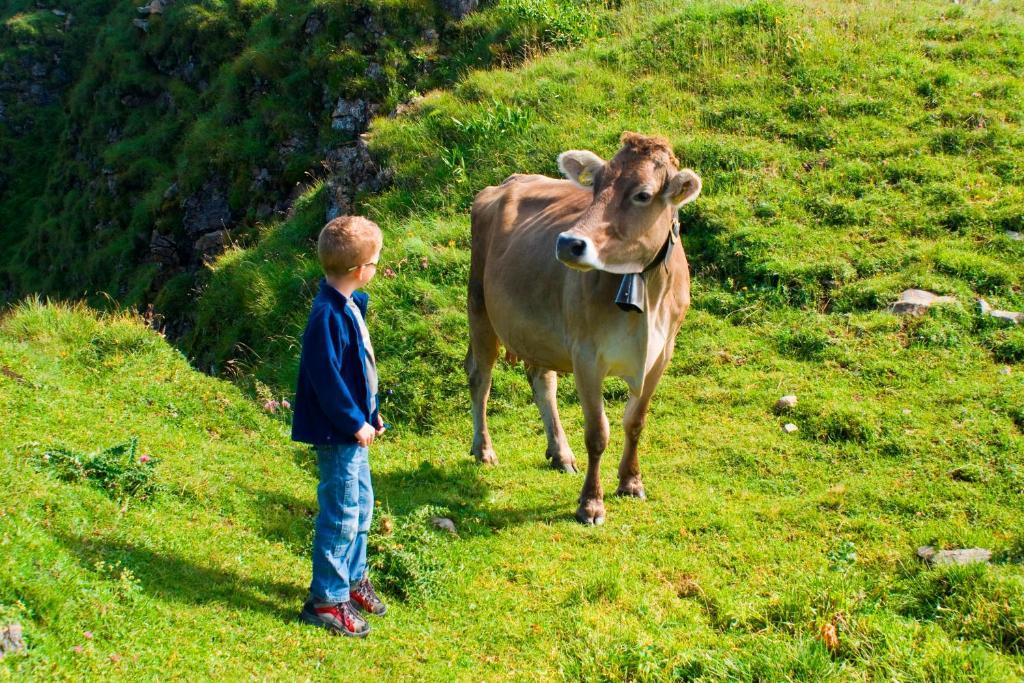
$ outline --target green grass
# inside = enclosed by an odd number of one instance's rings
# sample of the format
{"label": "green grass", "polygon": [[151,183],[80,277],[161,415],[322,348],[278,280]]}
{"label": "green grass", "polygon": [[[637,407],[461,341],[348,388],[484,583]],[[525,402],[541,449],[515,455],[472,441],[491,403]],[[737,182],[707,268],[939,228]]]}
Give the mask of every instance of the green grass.
{"label": "green grass", "polygon": [[[471,425],[465,409],[444,415],[428,437],[400,427],[373,450],[378,512],[395,526],[391,536],[374,527],[373,565],[393,609],[364,645],[333,639],[292,621],[305,592],[316,483],[310,452],[287,440],[287,417],[267,415],[233,385],[199,374],[142,323],[123,315],[99,320],[87,310],[25,303],[0,326],[0,364],[11,371],[0,378],[8,406],[0,449],[0,478],[8,492],[0,517],[0,541],[6,547],[0,590],[4,616],[25,624],[30,654],[6,658],[0,671],[20,676],[321,677],[353,666],[357,677],[642,679],[843,679],[863,674],[878,678],[1000,680],[1023,675],[1020,495],[1024,492],[1019,421],[1021,374],[999,375],[986,354],[904,346],[897,337],[902,324],[883,314],[857,315],[827,331],[834,338],[822,361],[809,361],[766,344],[783,320],[741,326],[695,311],[652,412],[642,456],[649,502],[609,499],[609,522],[599,529],[580,527],[571,516],[581,479],[557,474],[543,466],[544,438],[524,380],[506,373],[497,389],[494,431],[502,465],[482,470],[465,454]],[[71,483],[32,463],[46,450],[96,451],[134,437],[155,462],[153,496],[123,501],[86,482]],[[922,544],[989,547],[998,559],[990,568],[927,570],[913,553]],[[567,400],[564,411],[573,446],[582,453],[580,409]],[[784,390],[801,397],[794,415],[775,416],[770,407]],[[460,533],[452,538],[425,526],[432,513],[453,517]],[[816,636],[825,623],[837,624],[840,648],[831,654]],[[622,414],[613,385],[608,388],[613,424]],[[789,437],[779,427],[789,419],[802,429]],[[615,467],[605,467],[604,480],[611,487]],[[622,437],[613,431],[611,461]]]}
{"label": "green grass", "polygon": [[[564,3],[513,1],[491,4],[487,12],[539,19],[503,35],[491,59],[510,66],[456,76],[402,117],[374,121],[371,148],[397,171],[395,186],[358,203],[386,232],[381,274],[371,283],[370,327],[380,359],[383,410],[396,429],[373,449],[375,488],[392,535],[375,526],[372,563],[393,609],[364,644],[338,641],[293,622],[306,586],[316,479],[309,451],[288,441],[287,416],[261,412],[262,399],[292,392],[302,325],[319,276],[313,248],[326,203],[316,182],[298,198],[294,218],[264,223],[210,267],[196,289],[187,276],[171,280],[156,299],[160,310],[194,307],[194,327],[181,346],[195,366],[127,314],[100,316],[82,307],[23,303],[0,324],[0,388],[10,409],[0,416],[0,519],[0,616],[25,624],[30,653],[2,660],[0,677],[336,678],[348,666],[357,679],[788,680],[1012,680],[1024,677],[1024,368],[1024,331],[978,315],[973,297],[1013,310],[1024,309],[1024,247],[1003,234],[1021,227],[1022,16],[1013,4],[769,2],[613,3],[588,15]],[[571,519],[582,480],[544,467],[544,436],[521,369],[500,365],[490,406],[499,467],[478,469],[467,454],[471,431],[463,376],[469,204],[475,192],[515,171],[554,174],[557,152],[582,147],[610,157],[625,129],[668,135],[683,163],[702,175],[705,194],[683,212],[684,242],[694,274],[694,301],[640,447],[648,502],[609,499],[607,524],[585,529]],[[154,458],[152,495],[125,498],[88,479],[68,482],[38,462],[45,451],[95,454],[133,439]],[[992,548],[990,567],[928,569],[914,555],[922,545]],[[883,309],[910,285],[958,297],[919,319],[897,318]],[[276,47],[268,39],[239,47],[240,65],[272,74]],[[581,415],[568,379],[559,393],[571,445],[583,454]],[[213,5],[192,6],[197,28],[236,20]],[[613,426],[622,418],[624,385],[610,380],[604,389]],[[610,491],[623,435],[614,427],[602,479]],[[460,534],[447,536],[424,525],[434,513],[454,518]],[[217,88],[209,117],[231,110],[230,91]],[[771,407],[787,392],[800,397],[792,413],[776,416]],[[471,35],[486,35],[493,13],[466,19]],[[255,3],[237,9],[272,36]],[[819,634],[834,625],[839,646],[829,651]]]}

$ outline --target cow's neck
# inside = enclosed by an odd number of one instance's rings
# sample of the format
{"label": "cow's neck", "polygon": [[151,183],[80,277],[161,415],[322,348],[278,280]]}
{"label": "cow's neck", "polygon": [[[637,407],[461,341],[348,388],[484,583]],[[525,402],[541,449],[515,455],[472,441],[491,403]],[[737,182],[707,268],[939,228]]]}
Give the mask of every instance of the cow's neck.
{"label": "cow's neck", "polygon": [[646,292],[647,286],[646,279],[649,274],[660,266],[664,264],[667,270],[670,256],[680,236],[680,228],[678,215],[674,214],[670,231],[663,246],[655,257],[641,272],[623,275],[616,297],[615,302],[623,311],[644,314],[647,298]]}

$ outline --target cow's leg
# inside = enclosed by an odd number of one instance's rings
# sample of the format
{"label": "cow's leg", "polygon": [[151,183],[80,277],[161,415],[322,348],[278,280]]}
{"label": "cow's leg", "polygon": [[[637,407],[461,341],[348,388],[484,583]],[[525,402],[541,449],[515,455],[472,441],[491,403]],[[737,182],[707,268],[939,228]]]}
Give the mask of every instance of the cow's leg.
{"label": "cow's leg", "polygon": [[593,365],[592,361],[588,363],[575,363],[574,375],[578,394],[583,411],[585,426],[585,441],[588,454],[588,467],[576,514],[577,519],[584,524],[598,525],[604,522],[605,513],[603,501],[603,492],[600,480],[600,461],[609,439],[609,424],[603,408],[602,384],[603,374],[596,368],[587,369],[586,365]]}
{"label": "cow's leg", "polygon": [[550,460],[553,468],[569,473],[577,472],[574,455],[568,443],[560,421],[557,403],[557,375],[556,371],[527,366],[526,371],[531,383],[533,397],[545,427],[547,442],[546,458]]}
{"label": "cow's leg", "polygon": [[671,353],[665,353],[649,371],[639,392],[630,391],[630,396],[626,406],[623,419],[624,435],[624,448],[618,471],[619,483],[616,492],[616,496],[626,496],[645,499],[646,496],[640,473],[638,458],[638,443],[645,424],[650,403],[658,383],[671,357]]}
{"label": "cow's leg", "polygon": [[470,334],[470,343],[464,363],[472,400],[472,411],[474,431],[471,453],[479,463],[496,464],[497,460],[488,430],[486,408],[491,386],[493,369],[498,355],[498,339],[488,318],[483,302],[482,290],[471,283],[468,310]]}

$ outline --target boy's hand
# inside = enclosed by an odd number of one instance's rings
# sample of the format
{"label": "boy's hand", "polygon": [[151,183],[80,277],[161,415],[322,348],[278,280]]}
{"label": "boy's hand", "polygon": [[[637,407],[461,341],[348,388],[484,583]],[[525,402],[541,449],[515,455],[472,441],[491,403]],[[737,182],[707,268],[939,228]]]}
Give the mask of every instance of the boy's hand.
{"label": "boy's hand", "polygon": [[368,423],[364,423],[362,427],[356,432],[354,436],[358,444],[363,447],[368,447],[372,444],[377,433],[375,429]]}
{"label": "boy's hand", "polygon": [[378,412],[376,421],[377,423],[375,432],[375,436],[380,436],[386,431],[386,427],[384,422],[382,418]]}

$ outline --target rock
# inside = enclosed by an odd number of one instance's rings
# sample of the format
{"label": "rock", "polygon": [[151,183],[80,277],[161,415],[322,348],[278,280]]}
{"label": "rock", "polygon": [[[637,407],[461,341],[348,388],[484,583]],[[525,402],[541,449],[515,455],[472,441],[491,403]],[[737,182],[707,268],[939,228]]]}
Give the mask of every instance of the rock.
{"label": "rock", "polygon": [[992,308],[990,304],[982,298],[978,298],[976,301],[980,315],[987,315],[991,312]]}
{"label": "rock", "polygon": [[139,13],[145,16],[149,16],[163,13],[166,5],[171,3],[167,0],[152,0],[147,4],[137,8]]}
{"label": "rock", "polygon": [[1010,375],[1011,373],[1011,369],[1009,366],[1005,366],[999,370],[999,374],[1006,376]]}
{"label": "rock", "polygon": [[378,42],[387,36],[387,34],[375,16],[371,14],[365,17],[363,24],[364,29],[369,36]]}
{"label": "rock", "polygon": [[889,306],[889,310],[895,314],[920,316],[925,314],[932,305],[957,302],[954,297],[946,296],[940,296],[924,290],[908,289],[901,293],[899,300]]}
{"label": "rock", "polygon": [[1024,241],[1024,234],[1017,231],[1007,230],[1005,234],[1009,239],[1017,241]]}
{"label": "rock", "polygon": [[349,100],[339,98],[332,113],[332,129],[342,131],[354,135],[364,130],[369,121],[370,111],[369,104],[363,99]]}
{"label": "rock", "polygon": [[17,623],[0,626],[0,660],[6,654],[14,652],[22,652],[25,648],[25,644],[23,638],[23,634],[21,625]]}
{"label": "rock", "polygon": [[455,19],[461,19],[476,10],[479,5],[479,0],[440,0],[441,9],[447,14]]}
{"label": "rock", "polygon": [[790,434],[797,432],[798,428],[796,424],[790,423],[785,423],[782,428],[785,433]]}
{"label": "rock", "polygon": [[149,24],[146,20],[139,18],[135,18],[132,23],[136,27],[145,33],[148,33],[149,28]]}
{"label": "rock", "polygon": [[994,309],[989,312],[989,316],[1000,320],[1014,324],[1018,324],[1024,321],[1024,313]]}
{"label": "rock", "polygon": [[169,270],[177,267],[179,264],[178,252],[176,243],[172,237],[160,234],[154,230],[151,235],[149,250],[150,259],[161,266],[161,268]]}
{"label": "rock", "polygon": [[259,191],[265,189],[270,184],[272,177],[268,169],[264,168],[261,168],[253,171],[253,180],[250,189],[254,191]]}
{"label": "rock", "polygon": [[439,39],[439,35],[437,31],[432,28],[428,28],[422,32],[421,39],[425,42],[429,44],[436,44]]}
{"label": "rock", "polygon": [[227,245],[229,236],[227,230],[220,230],[204,234],[194,243],[194,250],[199,259],[205,263],[211,261],[225,250]]}
{"label": "rock", "polygon": [[389,114],[389,118],[394,118],[405,114],[416,109],[419,105],[423,98],[422,96],[416,96],[408,101],[398,103],[393,111]]}
{"label": "rock", "polygon": [[917,549],[917,555],[930,566],[957,565],[966,565],[974,563],[987,563],[991,558],[992,552],[986,549],[978,548],[948,550],[936,551],[932,546],[923,546]]}
{"label": "rock", "polygon": [[200,190],[189,197],[182,202],[183,216],[182,220],[184,229],[188,235],[193,236],[226,228],[231,221],[231,213],[227,198],[226,182],[219,178],[214,178],[206,181]]}
{"label": "rock", "polygon": [[323,27],[323,18],[319,13],[315,12],[307,17],[304,27],[304,31],[308,36],[313,36],[319,33]]}
{"label": "rock", "polygon": [[353,144],[330,150],[322,165],[329,172],[325,183],[328,201],[326,220],[331,220],[340,215],[344,215],[352,212],[355,194],[361,191],[378,192],[390,182],[390,173],[378,166],[371,156],[365,140],[359,138]]}
{"label": "rock", "polygon": [[456,528],[454,523],[451,519],[442,517],[432,517],[430,521],[432,525],[439,529],[452,534],[456,534]]}
{"label": "rock", "polygon": [[171,184],[164,193],[163,198],[165,201],[170,200],[177,196],[178,190],[178,186],[176,182]]}
{"label": "rock", "polygon": [[64,17],[68,14],[64,11],[59,9],[52,9],[51,12],[56,16],[60,17]]}
{"label": "rock", "polygon": [[375,81],[380,81],[384,80],[385,76],[383,68],[379,63],[371,62],[365,71],[367,77]]}
{"label": "rock", "polygon": [[777,414],[785,412],[794,408],[797,404],[797,396],[790,394],[782,397],[777,401],[774,407],[774,410]]}
{"label": "rock", "polygon": [[302,142],[300,138],[296,136],[292,136],[280,144],[277,148],[278,156],[285,157],[289,156],[295,152],[302,146]]}

